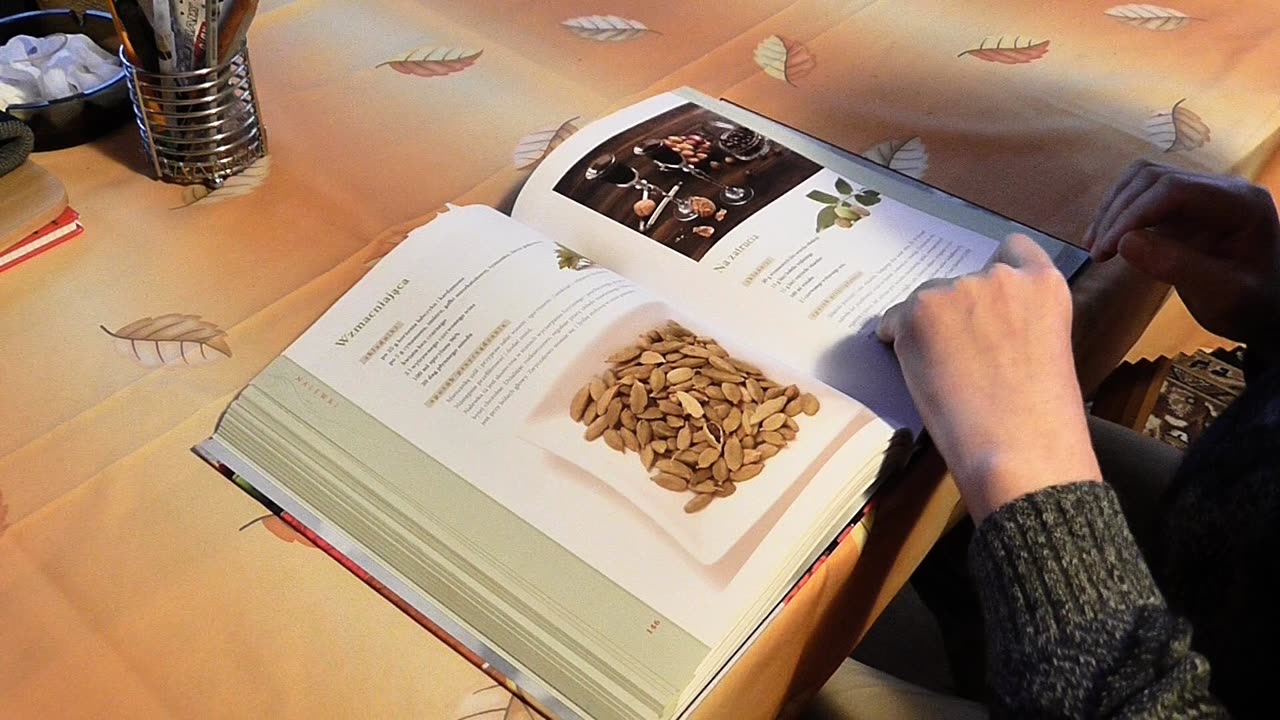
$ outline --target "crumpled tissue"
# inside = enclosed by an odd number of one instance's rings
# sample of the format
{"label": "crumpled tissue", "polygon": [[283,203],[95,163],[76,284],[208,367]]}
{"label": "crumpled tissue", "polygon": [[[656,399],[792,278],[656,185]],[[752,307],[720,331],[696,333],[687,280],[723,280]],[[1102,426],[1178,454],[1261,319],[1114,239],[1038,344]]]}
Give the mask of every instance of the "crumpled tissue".
{"label": "crumpled tissue", "polygon": [[122,72],[118,59],[97,45],[93,40],[82,34],[65,35],[60,33],[41,38],[23,35],[16,36],[0,47],[0,111],[11,105],[53,100],[77,94],[97,87],[113,79]]}

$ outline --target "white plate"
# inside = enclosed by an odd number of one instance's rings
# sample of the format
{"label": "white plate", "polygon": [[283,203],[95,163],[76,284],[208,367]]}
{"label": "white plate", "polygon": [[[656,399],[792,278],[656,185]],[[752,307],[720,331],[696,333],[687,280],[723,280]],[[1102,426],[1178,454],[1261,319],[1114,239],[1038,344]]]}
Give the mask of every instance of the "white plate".
{"label": "white plate", "polygon": [[[699,562],[709,565],[716,563],[782,500],[792,501],[797,493],[788,491],[802,487],[850,434],[861,406],[840,393],[765,356],[745,352],[741,343],[702,327],[659,302],[639,307],[593,339],[591,350],[568,364],[527,419],[521,436],[527,440],[577,466],[610,487],[656,523]],[[633,342],[640,334],[673,319],[696,333],[713,337],[733,356],[757,365],[767,377],[782,385],[795,384],[818,397],[823,409],[815,416],[798,416],[800,430],[796,439],[766,463],[760,475],[739,485],[732,496],[717,499],[699,513],[685,513],[683,507],[693,494],[667,491],[652,482],[635,452],[620,453],[609,448],[600,438],[590,443],[583,438],[584,426],[571,420],[568,411],[572,397],[586,382],[609,366],[605,357]]]}

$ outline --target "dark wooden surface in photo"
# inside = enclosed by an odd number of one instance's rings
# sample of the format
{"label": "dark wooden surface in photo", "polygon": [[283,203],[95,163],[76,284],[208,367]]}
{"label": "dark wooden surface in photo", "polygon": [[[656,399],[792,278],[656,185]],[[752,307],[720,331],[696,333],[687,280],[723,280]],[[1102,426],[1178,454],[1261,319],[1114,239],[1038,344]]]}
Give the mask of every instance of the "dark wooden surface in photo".
{"label": "dark wooden surface in photo", "polygon": [[[602,143],[577,162],[555,186],[555,191],[637,231],[641,219],[633,212],[633,205],[643,197],[639,189],[618,187],[602,180],[586,180],[584,171],[599,155],[610,154],[636,170],[640,177],[667,191],[676,183],[681,183],[679,195],[683,197],[704,196],[728,212],[720,223],[711,218],[682,222],[674,218],[674,202],[668,204],[657,222],[646,234],[654,240],[699,261],[713,245],[738,224],[818,171],[821,166],[773,142],[768,153],[751,161],[723,164],[724,154],[714,142],[726,130],[712,125],[712,121],[728,122],[719,115],[697,105],[686,104],[654,117]],[[719,199],[720,189],[713,184],[681,171],[664,172],[648,157],[634,155],[633,148],[646,140],[698,132],[713,140],[711,156],[699,167],[723,185],[747,185],[755,191],[754,197],[744,205],[728,206]],[[711,238],[702,238],[691,231],[698,225],[711,225],[716,231]],[[723,163],[719,170],[710,170],[710,159]],[[662,198],[650,195],[658,203]]]}

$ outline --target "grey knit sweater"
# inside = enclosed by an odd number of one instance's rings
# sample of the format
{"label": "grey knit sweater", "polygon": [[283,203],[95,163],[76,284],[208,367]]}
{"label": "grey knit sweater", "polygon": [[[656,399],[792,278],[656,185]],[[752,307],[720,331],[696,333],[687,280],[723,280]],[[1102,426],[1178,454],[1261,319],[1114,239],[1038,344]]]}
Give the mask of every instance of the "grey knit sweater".
{"label": "grey knit sweater", "polygon": [[1189,718],[1280,715],[1280,685],[1273,679],[1280,654],[1280,412],[1280,373],[1250,366],[1248,389],[1188,452],[1159,510],[1157,547],[1150,550],[1150,569],[1131,535],[1114,491],[1102,483],[1084,482],[1047,489],[1012,502],[991,515],[976,531],[970,549],[970,563],[983,607],[987,635],[992,714],[998,717],[1102,717]]}
{"label": "grey knit sweater", "polygon": [[0,177],[14,170],[26,160],[33,148],[33,134],[27,126],[12,116],[0,110]]}

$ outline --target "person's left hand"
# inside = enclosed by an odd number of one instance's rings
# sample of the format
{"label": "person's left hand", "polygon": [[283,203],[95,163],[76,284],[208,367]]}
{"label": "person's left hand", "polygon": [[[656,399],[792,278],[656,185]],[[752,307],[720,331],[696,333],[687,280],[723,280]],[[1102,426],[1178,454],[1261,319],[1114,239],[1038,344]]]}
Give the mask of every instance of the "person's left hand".
{"label": "person's left hand", "polygon": [[1067,283],[1046,253],[1028,237],[1013,234],[1002,245],[993,264],[984,271],[959,278],[929,281],[883,315],[877,332],[882,341],[893,344],[909,388],[929,432],[948,465],[975,520],[979,522],[996,509],[1021,496],[1052,485],[1101,478],[1090,441],[1070,343],[1072,307]]}

